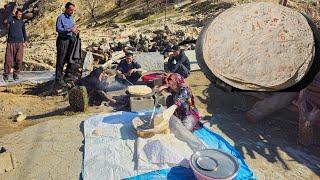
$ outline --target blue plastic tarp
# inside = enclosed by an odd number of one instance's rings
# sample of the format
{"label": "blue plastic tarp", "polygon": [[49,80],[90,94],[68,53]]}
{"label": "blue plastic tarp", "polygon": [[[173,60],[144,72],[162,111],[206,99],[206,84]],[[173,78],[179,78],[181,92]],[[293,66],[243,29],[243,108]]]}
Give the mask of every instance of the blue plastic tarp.
{"label": "blue plastic tarp", "polygon": [[[245,162],[243,158],[233,146],[229,144],[226,140],[205,126],[203,128],[195,131],[194,134],[199,138],[206,144],[208,148],[218,149],[230,154],[237,158],[240,166],[240,169],[235,179],[237,180],[248,179],[256,179],[252,171]],[[189,180],[196,179],[191,169],[182,167],[173,167],[173,168],[154,171],[146,173],[133,177],[126,179],[133,180],[146,180],[155,179],[159,180],[163,179],[176,180]],[[119,112],[117,113],[112,113],[107,115],[103,118],[97,118],[104,122],[110,122],[115,119],[128,120],[128,124],[135,117],[141,115],[149,114],[149,112],[141,113]],[[92,118],[87,120],[85,124],[85,132],[86,130],[86,124],[91,124],[88,122],[96,119]],[[82,175],[84,175],[86,170],[83,163]],[[85,140],[85,147],[91,141]],[[85,157],[89,153],[85,151]],[[86,179],[85,177],[82,178]]]}
{"label": "blue plastic tarp", "polygon": [[[237,150],[231,145],[223,138],[206,127],[203,128],[194,132],[194,134],[202,140],[206,144],[208,148],[218,149],[230,154],[237,158],[240,166],[240,169],[235,179],[238,180],[249,179],[256,179],[253,173]],[[130,180],[144,180],[157,179],[182,180],[191,179],[189,180],[195,179],[195,177],[191,169],[182,167],[174,167],[174,168],[155,171],[139,175],[135,177],[127,178]]]}

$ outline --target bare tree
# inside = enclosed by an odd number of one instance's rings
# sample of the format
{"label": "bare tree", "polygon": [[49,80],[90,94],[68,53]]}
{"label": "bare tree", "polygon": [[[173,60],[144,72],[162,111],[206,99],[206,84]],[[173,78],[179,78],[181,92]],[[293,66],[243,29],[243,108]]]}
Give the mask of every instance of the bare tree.
{"label": "bare tree", "polygon": [[84,4],[86,5],[86,9],[89,13],[92,21],[93,19],[95,23],[97,23],[96,16],[95,17],[96,10],[100,4],[101,5],[104,1],[105,2],[104,0],[84,0]]}
{"label": "bare tree", "polygon": [[145,0],[145,1],[147,5],[147,17],[148,25],[150,22],[150,16],[149,18],[150,14],[150,5],[149,0]]}
{"label": "bare tree", "polygon": [[119,7],[121,7],[123,3],[123,0],[115,0],[115,4]]}

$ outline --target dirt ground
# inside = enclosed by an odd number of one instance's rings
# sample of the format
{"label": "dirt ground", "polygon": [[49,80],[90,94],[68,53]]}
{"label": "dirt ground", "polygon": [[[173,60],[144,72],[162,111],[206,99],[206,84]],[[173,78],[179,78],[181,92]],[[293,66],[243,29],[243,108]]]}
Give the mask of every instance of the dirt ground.
{"label": "dirt ground", "polygon": [[[18,162],[18,168],[2,175],[0,179],[79,179],[83,155],[83,133],[82,123],[87,117],[97,114],[112,112],[112,108],[104,106],[98,107],[91,107],[87,113],[71,113],[68,109],[68,104],[66,98],[59,96],[47,98],[41,98],[36,95],[38,87],[34,85],[23,85],[10,88],[0,88],[1,109],[0,144],[6,147],[15,155]],[[258,179],[319,179],[320,171],[320,149],[316,147],[304,148],[297,145],[297,114],[284,110],[276,113],[259,124],[248,124],[243,117],[244,112],[249,109],[256,100],[252,97],[248,97],[237,93],[225,93],[214,87],[204,76],[201,72],[194,72],[187,80],[193,90],[199,110],[214,131],[222,136],[238,149]],[[16,108],[20,108],[28,117],[27,121],[20,123],[13,123],[11,117],[14,113]]]}
{"label": "dirt ground", "polygon": [[[41,84],[35,84],[29,83],[11,86],[9,87],[0,87],[0,138],[7,134],[22,130],[30,126],[32,126],[44,121],[48,121],[54,119],[62,119],[74,116],[80,113],[71,111],[69,107],[68,99],[66,94],[58,96],[41,96],[40,94],[49,90],[52,84],[52,82]],[[103,105],[99,107],[90,107],[87,114],[106,111],[112,111],[109,107]],[[27,116],[26,121],[20,122],[14,122],[15,117],[19,112],[23,112],[22,113]]]}
{"label": "dirt ground", "polygon": [[[31,88],[34,89],[34,85],[19,85],[12,87],[0,87],[0,100],[1,98],[0,107],[0,137],[7,134],[23,129],[25,127],[33,125],[37,123],[35,120],[48,117],[50,117],[45,115],[47,113],[51,113],[51,116],[55,114],[59,114],[59,109],[64,108],[66,103],[63,101],[63,97],[39,97],[30,91]],[[28,121],[23,122],[19,123],[13,123],[13,117],[19,112],[21,112],[28,116]]]}

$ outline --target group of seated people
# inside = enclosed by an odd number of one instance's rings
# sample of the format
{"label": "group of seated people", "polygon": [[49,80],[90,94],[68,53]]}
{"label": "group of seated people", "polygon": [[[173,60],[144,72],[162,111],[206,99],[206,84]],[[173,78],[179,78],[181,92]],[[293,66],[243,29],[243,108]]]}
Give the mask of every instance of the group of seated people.
{"label": "group of seated people", "polygon": [[[135,61],[133,56],[133,52],[127,51],[125,59],[121,60],[117,67],[117,80],[125,84],[134,84],[140,79],[141,75],[141,74],[144,70],[142,69],[140,64],[136,61]],[[180,74],[183,78],[187,78],[190,74],[190,62],[183,50],[181,50],[179,46],[175,46],[171,49],[173,49],[173,53],[170,57],[166,65],[167,72]]]}
{"label": "group of seated people", "polygon": [[[190,65],[189,60],[184,53],[177,45],[174,49],[172,57],[168,61],[168,68],[170,72],[167,72],[164,85],[160,87],[155,87],[158,92],[166,90],[172,94],[167,99],[166,105],[169,107],[173,105],[177,105],[178,107],[175,112],[174,117],[181,120],[182,124],[190,131],[198,126],[198,122],[200,118],[199,112],[195,106],[194,98],[190,87],[186,84],[184,79],[190,75]],[[98,105],[105,101],[110,102],[115,104],[119,103],[107,94],[108,90],[108,85],[107,81],[108,73],[101,68],[95,68],[90,74],[90,75],[80,80],[77,84],[80,86],[85,86],[87,90],[89,98],[89,104],[94,105]],[[134,60],[132,52],[126,52],[126,58],[120,61],[117,67],[116,77],[116,81],[125,84],[135,84],[141,78],[143,70],[140,64]]]}

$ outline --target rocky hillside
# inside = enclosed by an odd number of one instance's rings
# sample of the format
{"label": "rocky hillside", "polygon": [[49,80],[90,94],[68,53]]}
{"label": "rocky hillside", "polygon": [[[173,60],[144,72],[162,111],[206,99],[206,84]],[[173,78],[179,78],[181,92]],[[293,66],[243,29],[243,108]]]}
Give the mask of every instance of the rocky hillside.
{"label": "rocky hillside", "polygon": [[[75,17],[76,23],[81,31],[81,36],[84,43],[84,47],[95,42],[101,41],[103,39],[115,39],[120,42],[127,40],[129,35],[137,35],[142,34],[146,36],[152,36],[154,31],[158,29],[163,29],[166,24],[172,32],[181,31],[188,37],[197,37],[201,29],[208,20],[208,19],[213,18],[226,9],[238,4],[252,2],[248,0],[168,0],[166,5],[165,0],[122,0],[120,5],[115,3],[120,1],[102,0],[74,0],[76,7]],[[26,70],[53,70],[55,62],[55,40],[56,36],[55,29],[55,21],[57,16],[63,11],[63,7],[67,0],[16,0],[17,4],[23,8],[25,13],[25,19],[27,22],[27,28],[31,43],[30,47],[26,49],[24,66]],[[304,13],[313,18],[316,23],[320,24],[320,6],[318,0],[299,1],[301,0],[293,0],[288,2],[288,6]],[[0,69],[2,69],[4,57],[6,36],[0,39]],[[5,11],[4,9],[0,9],[0,17]],[[278,0],[268,0],[277,4]],[[0,7],[4,7],[2,2]]]}

